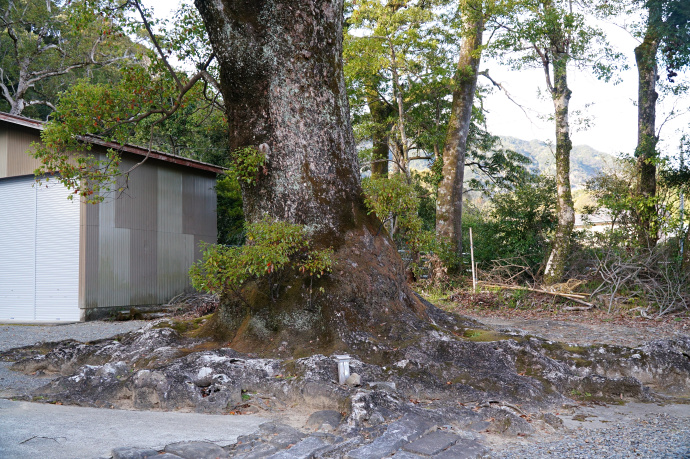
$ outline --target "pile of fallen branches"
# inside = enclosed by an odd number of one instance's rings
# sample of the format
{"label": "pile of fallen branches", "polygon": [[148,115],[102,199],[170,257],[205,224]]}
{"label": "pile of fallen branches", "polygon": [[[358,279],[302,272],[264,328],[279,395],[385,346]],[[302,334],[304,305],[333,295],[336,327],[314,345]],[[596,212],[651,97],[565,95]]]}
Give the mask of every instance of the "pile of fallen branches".
{"label": "pile of fallen branches", "polygon": [[662,246],[649,249],[624,249],[612,248],[596,254],[596,278],[602,282],[592,293],[592,298],[597,297],[600,302],[607,306],[609,312],[616,310],[623,303],[637,303],[641,305],[636,308],[642,316],[648,317],[655,316],[659,317],[666,314],[690,308],[690,273],[682,270],[679,263],[671,258]]}
{"label": "pile of fallen branches", "polygon": [[210,314],[216,311],[219,305],[219,295],[199,293],[183,293],[171,299],[165,306],[167,309],[172,310],[174,315],[187,317],[191,318],[200,317]]}
{"label": "pile of fallen branches", "polygon": [[535,273],[527,262],[523,257],[513,257],[511,258],[499,259],[491,261],[491,265],[484,270],[478,270],[478,278],[485,283],[516,286],[525,283],[529,285],[537,285],[537,277]]}

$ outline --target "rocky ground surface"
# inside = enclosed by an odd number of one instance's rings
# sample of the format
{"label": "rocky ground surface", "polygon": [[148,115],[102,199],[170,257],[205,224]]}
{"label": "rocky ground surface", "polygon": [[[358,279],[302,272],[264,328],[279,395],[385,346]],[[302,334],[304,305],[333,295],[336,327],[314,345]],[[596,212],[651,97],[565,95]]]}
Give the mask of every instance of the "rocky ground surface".
{"label": "rocky ground surface", "polygon": [[113,458],[181,458],[227,457],[250,458],[371,458],[556,457],[688,457],[690,408],[683,404],[690,395],[690,337],[680,334],[629,348],[608,344],[582,345],[561,343],[501,325],[503,332],[468,319],[453,318],[431,306],[430,317],[437,329],[421,332],[417,340],[394,347],[362,341],[380,355],[376,363],[353,354],[350,370],[360,376],[349,385],[339,385],[333,356],[315,355],[303,358],[268,359],[242,353],[198,339],[183,338],[168,321],[158,321],[120,337],[91,342],[67,341],[48,346],[31,346],[2,352],[0,358],[11,364],[12,371],[31,378],[44,378],[45,386],[14,394],[16,398],[94,407],[148,410],[174,410],[229,415],[260,414],[273,418],[255,434],[239,438],[236,444],[225,447],[203,442],[169,444],[162,450],[140,450],[126,447],[113,450]]}

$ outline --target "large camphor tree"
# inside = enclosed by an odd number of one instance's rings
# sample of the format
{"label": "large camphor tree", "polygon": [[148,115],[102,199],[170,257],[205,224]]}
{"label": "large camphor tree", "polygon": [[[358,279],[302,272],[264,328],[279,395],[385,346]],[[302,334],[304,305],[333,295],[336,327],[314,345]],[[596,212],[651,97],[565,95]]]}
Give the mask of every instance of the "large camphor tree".
{"label": "large camphor tree", "polygon": [[245,217],[250,223],[266,218],[306,225],[315,247],[333,247],[336,261],[333,273],[318,286],[323,290],[309,310],[304,310],[305,279],[296,278],[291,285],[293,292],[274,302],[258,294],[251,297],[247,305],[227,297],[223,303],[224,322],[234,324],[241,331],[246,321],[260,317],[276,329],[297,329],[305,339],[332,341],[344,338],[343,333],[363,332],[386,333],[407,314],[423,314],[423,308],[406,285],[399,255],[376,219],[368,215],[363,203],[358,163],[349,116],[343,73],[342,50],[343,0],[269,0],[248,2],[240,0],[213,1],[197,0],[196,5],[202,17],[220,68],[220,85],[229,124],[231,150],[254,145],[265,150],[267,171],[254,183],[243,186]]}

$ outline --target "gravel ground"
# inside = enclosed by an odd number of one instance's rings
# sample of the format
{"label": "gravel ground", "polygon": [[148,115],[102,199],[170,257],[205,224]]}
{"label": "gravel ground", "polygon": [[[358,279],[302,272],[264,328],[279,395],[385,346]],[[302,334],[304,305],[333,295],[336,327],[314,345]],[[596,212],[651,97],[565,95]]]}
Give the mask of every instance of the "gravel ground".
{"label": "gravel ground", "polygon": [[27,346],[43,342],[55,342],[70,339],[85,342],[106,338],[141,328],[148,322],[144,321],[128,321],[120,322],[98,321],[53,325],[10,325],[4,324],[0,325],[0,352],[13,348]]}
{"label": "gravel ground", "polygon": [[[615,416],[606,420],[579,422],[580,426],[568,429],[561,439],[515,445],[494,453],[494,458],[507,459],[573,458],[584,459],[614,458],[618,459],[637,458],[657,459],[690,458],[690,405],[674,405],[654,410],[654,405],[633,404],[633,410],[629,410],[627,415]],[[667,408],[670,412],[663,412]]]}

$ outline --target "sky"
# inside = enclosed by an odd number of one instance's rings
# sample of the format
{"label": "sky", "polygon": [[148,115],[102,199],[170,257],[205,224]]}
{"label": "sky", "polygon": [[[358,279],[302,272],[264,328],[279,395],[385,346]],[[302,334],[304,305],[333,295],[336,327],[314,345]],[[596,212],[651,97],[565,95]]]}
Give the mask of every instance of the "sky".
{"label": "sky", "polygon": [[[600,81],[589,72],[569,69],[569,85],[572,91],[571,106],[571,137],[574,145],[588,145],[602,152],[614,155],[633,153],[637,142],[637,76],[633,51],[638,41],[623,29],[612,24],[601,24],[614,47],[625,54],[629,69],[619,74],[621,82],[617,85]],[[519,106],[497,89],[485,99],[484,106],[488,111],[487,124],[490,132],[496,135],[511,136],[526,140],[555,141],[554,124],[548,118],[554,109],[550,98],[544,97],[546,88],[543,70],[533,69],[518,71],[512,70],[499,62],[484,59],[480,70],[488,70],[491,77],[502,85]],[[685,113],[680,117],[665,122],[661,131],[661,140],[659,147],[663,154],[672,156],[676,154],[683,129],[690,135],[690,97],[670,98],[659,102],[657,108],[657,129],[672,108]],[[145,0],[145,4],[153,6],[156,17],[166,17],[178,7],[180,1],[158,0]],[[578,121],[577,110],[593,120],[588,127]],[[686,72],[679,77],[690,81],[690,72]],[[480,84],[490,85],[487,79],[481,78]]]}

